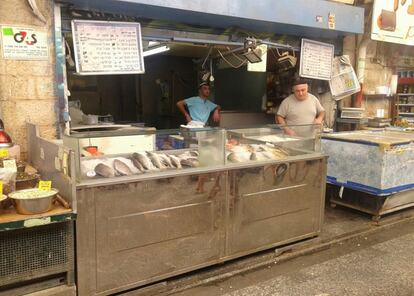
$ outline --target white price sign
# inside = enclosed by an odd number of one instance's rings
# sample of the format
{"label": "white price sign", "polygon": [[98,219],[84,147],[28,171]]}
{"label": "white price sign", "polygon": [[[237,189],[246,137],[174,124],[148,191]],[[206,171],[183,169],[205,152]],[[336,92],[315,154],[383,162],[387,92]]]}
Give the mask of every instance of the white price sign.
{"label": "white price sign", "polygon": [[72,20],[72,31],[74,38],[74,44],[76,67],[78,73],[84,75],[115,74],[137,74],[144,73],[144,67],[141,31],[140,23],[124,22],[92,21],[76,20]]}
{"label": "white price sign", "polygon": [[47,32],[39,29],[33,28],[22,27],[2,25],[1,27],[2,49],[2,55],[4,59],[27,60],[47,60],[49,55]]}
{"label": "white price sign", "polygon": [[299,75],[302,77],[323,80],[330,80],[332,76],[332,67],[334,55],[334,45],[311,40],[306,39],[302,39],[301,51],[300,66]]}

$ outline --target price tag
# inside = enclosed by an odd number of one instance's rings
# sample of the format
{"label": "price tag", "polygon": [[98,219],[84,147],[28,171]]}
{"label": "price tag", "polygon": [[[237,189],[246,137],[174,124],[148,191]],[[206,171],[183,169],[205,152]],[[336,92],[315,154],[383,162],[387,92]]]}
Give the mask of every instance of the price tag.
{"label": "price tag", "polygon": [[3,195],[3,183],[4,182],[0,181],[0,195]]}
{"label": "price tag", "polygon": [[52,182],[50,181],[39,181],[39,189],[43,191],[50,191],[51,189]]}
{"label": "price tag", "polygon": [[17,170],[16,160],[14,159],[10,159],[6,160],[3,160],[3,167],[7,169],[10,169],[14,171],[18,171]]}
{"label": "price tag", "polygon": [[0,149],[0,158],[8,157],[9,155],[9,151],[5,149]]}

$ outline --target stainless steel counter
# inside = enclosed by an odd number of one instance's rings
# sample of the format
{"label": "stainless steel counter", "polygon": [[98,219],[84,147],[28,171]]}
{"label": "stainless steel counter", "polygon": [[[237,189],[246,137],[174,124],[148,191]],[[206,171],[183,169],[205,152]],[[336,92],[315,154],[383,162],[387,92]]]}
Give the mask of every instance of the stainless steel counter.
{"label": "stainless steel counter", "polygon": [[307,159],[261,164],[257,163],[242,167],[236,166],[196,173],[158,176],[157,178],[112,184],[81,184],[77,188],[78,217],[77,224],[78,295],[106,295],[147,284],[189,271],[269,248],[316,236],[321,230],[325,192],[326,158],[320,155]]}
{"label": "stainless steel counter", "polygon": [[31,154],[45,173],[68,198],[77,213],[76,228],[76,240],[77,290],[79,296],[108,295],[149,284],[173,276],[266,249],[316,236],[321,232],[325,194],[326,156],[311,150],[294,153],[278,160],[252,161],[241,163],[223,162],[219,165],[110,178],[77,180],[73,151],[40,138],[36,132],[30,138]]}

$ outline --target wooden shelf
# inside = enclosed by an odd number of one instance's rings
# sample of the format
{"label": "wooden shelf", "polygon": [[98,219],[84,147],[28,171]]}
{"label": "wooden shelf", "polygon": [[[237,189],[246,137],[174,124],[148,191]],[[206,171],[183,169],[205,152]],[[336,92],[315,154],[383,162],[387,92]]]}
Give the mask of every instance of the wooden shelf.
{"label": "wooden shelf", "polygon": [[43,214],[31,215],[22,215],[17,213],[14,207],[4,210],[0,208],[0,231],[12,230],[31,227],[45,225],[54,223],[63,222],[74,219],[76,215],[73,213],[72,209],[67,209],[60,205],[54,205],[53,209]]}

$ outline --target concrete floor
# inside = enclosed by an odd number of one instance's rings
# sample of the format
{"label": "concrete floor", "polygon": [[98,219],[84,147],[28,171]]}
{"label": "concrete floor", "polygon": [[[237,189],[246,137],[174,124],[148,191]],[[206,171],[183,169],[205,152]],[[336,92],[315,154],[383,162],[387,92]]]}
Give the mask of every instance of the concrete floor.
{"label": "concrete floor", "polygon": [[[299,257],[279,264],[276,258],[274,263],[261,269],[235,276],[221,282],[195,288],[179,293],[171,294],[175,296],[213,296],[217,295],[226,296],[256,296],[298,295],[303,296],[310,295],[314,296],[349,295],[400,295],[414,295],[414,220],[387,228],[368,236],[356,238],[346,242],[333,245],[328,249],[311,255]],[[336,210],[330,218],[331,211],[327,211],[327,220],[331,220],[329,228],[325,239],[334,234],[339,235],[347,229],[354,227],[354,223],[368,227],[373,227],[369,217],[347,211],[342,213]],[[346,215],[348,219],[344,226],[343,220],[339,218],[341,214]],[[338,226],[334,223],[338,217]]]}

